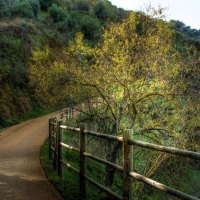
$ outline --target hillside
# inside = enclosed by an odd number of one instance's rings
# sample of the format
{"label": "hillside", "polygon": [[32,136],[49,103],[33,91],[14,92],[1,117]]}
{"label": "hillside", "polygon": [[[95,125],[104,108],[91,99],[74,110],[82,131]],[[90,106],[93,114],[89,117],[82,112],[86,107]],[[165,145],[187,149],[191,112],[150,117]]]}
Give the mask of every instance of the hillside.
{"label": "hillside", "polygon": [[[77,127],[82,122],[87,123],[91,130],[114,136],[122,136],[126,130],[131,130],[133,139],[158,145],[168,146],[198,152],[200,145],[199,109],[200,89],[200,30],[192,29],[182,22],[173,20],[167,23],[162,17],[162,7],[158,11],[152,8],[152,14],[124,10],[113,5],[107,0],[0,0],[0,129],[11,125],[32,116],[36,116],[52,109],[65,106],[77,105],[77,116],[70,122],[70,126]],[[199,163],[185,158],[176,158],[166,153],[156,152],[134,147],[134,170],[139,173],[182,191],[199,197]],[[92,142],[91,151],[104,153],[105,159],[116,164],[122,158],[118,150],[122,147],[115,143],[110,143],[95,138]],[[141,183],[135,183],[134,192],[136,199],[172,199],[153,190],[149,187]],[[106,166],[102,168],[92,163],[93,167],[106,174],[102,180],[105,184],[113,187],[118,191],[120,176],[115,180],[115,171]],[[79,160],[76,155],[69,152],[64,152],[67,156]],[[72,146],[76,143],[72,135]],[[48,156],[44,150],[44,157]],[[76,161],[71,163],[77,165]]]}
{"label": "hillside", "polygon": [[[0,126],[7,126],[15,122],[20,115],[32,112],[36,109],[50,106],[48,102],[43,98],[39,98],[42,96],[36,93],[36,89],[29,84],[29,78],[27,72],[31,54],[34,49],[43,49],[48,46],[52,51],[52,59],[61,56],[59,52],[66,47],[69,41],[73,41],[77,32],[83,32],[87,44],[94,45],[101,41],[102,28],[106,28],[111,21],[116,22],[122,21],[127,16],[128,12],[122,9],[112,5],[109,1],[105,0],[78,0],[74,1],[68,0],[25,0],[21,1],[17,0],[0,0],[0,59],[0,82],[1,86],[0,91],[1,98],[0,111]],[[177,40],[181,46],[191,44],[195,46],[199,49],[200,45],[199,39],[200,35],[198,30],[191,29],[181,22],[173,20],[174,24],[173,28],[179,33]]]}
{"label": "hillside", "polygon": [[123,9],[119,9],[114,6],[108,1],[70,1],[51,0],[47,1],[41,0],[26,0],[20,1],[16,0],[10,1],[4,0],[0,0],[0,85],[1,83],[0,92],[0,128],[17,122],[17,118],[27,113],[33,112],[39,108],[50,107],[55,105],[55,103],[51,104],[43,98],[37,93],[35,88],[30,85],[28,74],[28,67],[31,54],[34,49],[43,49],[48,46],[52,52],[52,60],[60,54],[70,41],[72,41],[77,32],[82,32],[85,36],[85,40],[92,45],[100,41],[102,28],[106,26],[108,21],[117,21],[122,20],[126,13]]}

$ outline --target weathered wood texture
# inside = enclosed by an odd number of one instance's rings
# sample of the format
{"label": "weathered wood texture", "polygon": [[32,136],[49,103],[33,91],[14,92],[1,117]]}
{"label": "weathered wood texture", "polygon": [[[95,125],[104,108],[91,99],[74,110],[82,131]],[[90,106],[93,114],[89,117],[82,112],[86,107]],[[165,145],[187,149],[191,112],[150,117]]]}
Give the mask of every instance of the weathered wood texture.
{"label": "weathered wood texture", "polygon": [[[132,191],[133,191],[132,180],[133,179],[143,182],[153,187],[164,192],[185,200],[199,200],[199,199],[190,195],[186,194],[182,192],[169,187],[161,183],[157,182],[142,175],[135,173],[133,167],[133,158],[134,160],[133,147],[136,146],[140,146],[140,147],[163,152],[176,155],[178,156],[182,156],[198,160],[200,159],[200,152],[195,152],[169,147],[162,146],[139,141],[133,140],[133,130],[128,130],[124,132],[123,137],[119,137],[115,136],[107,135],[103,133],[99,133],[92,131],[86,130],[86,125],[81,124],[80,128],[75,128],[62,125],[60,121],[55,124],[55,120],[49,119],[49,158],[54,160],[54,168],[58,170],[58,174],[62,176],[62,165],[67,168],[72,170],[76,172],[80,175],[80,192],[82,199],[86,199],[86,181],[91,183],[100,189],[116,199],[132,200],[133,196]],[[116,194],[109,189],[93,180],[87,176],[87,166],[86,159],[89,158],[106,165],[112,167],[118,171],[123,173],[123,197]],[[102,138],[121,143],[122,144],[123,166],[119,166],[115,164],[103,159],[93,155],[87,152],[87,135]],[[67,148],[77,152],[80,154],[80,170],[73,167],[68,163],[64,162],[62,159],[62,148]],[[79,133],[80,139],[80,145],[79,149],[62,142],[62,132],[63,128],[64,129],[71,131],[75,134]],[[52,158],[53,152],[54,154],[54,158]]]}
{"label": "weathered wood texture", "polygon": [[86,199],[86,179],[85,179],[87,167],[87,161],[85,155],[84,157],[84,152],[86,152],[87,146],[87,136],[84,132],[84,131],[86,127],[86,125],[85,124],[81,124],[80,127],[80,136],[79,134],[80,142],[80,148],[79,146],[80,150],[80,194],[83,199]]}
{"label": "weathered wood texture", "polygon": [[[62,148],[61,144],[62,138],[62,129],[59,128],[57,133],[58,135],[58,144],[57,142],[58,148],[58,159],[57,157],[58,161],[57,160],[58,163],[58,176],[62,176],[62,162],[61,164],[62,156]],[[60,120],[58,123],[58,127],[60,127],[62,123]]]}
{"label": "weathered wood texture", "polygon": [[124,200],[128,200],[133,199],[133,196],[132,191],[133,193],[132,184],[132,180],[130,176],[129,177],[129,173],[133,171],[133,147],[132,145],[128,145],[128,141],[133,138],[133,132],[132,130],[128,130],[124,132],[123,141],[123,198]]}

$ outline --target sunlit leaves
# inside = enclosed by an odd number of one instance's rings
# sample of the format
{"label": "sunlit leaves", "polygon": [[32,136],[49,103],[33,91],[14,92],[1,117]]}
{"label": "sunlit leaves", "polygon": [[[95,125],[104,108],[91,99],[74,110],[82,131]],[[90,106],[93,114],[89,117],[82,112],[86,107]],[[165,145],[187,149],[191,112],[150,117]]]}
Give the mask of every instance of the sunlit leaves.
{"label": "sunlit leaves", "polygon": [[[178,94],[180,96],[187,87],[183,82],[180,75],[185,65],[181,58],[181,53],[177,51],[174,45],[174,31],[170,28],[170,24],[158,18],[153,18],[142,13],[130,13],[129,17],[119,24],[111,23],[108,29],[104,31],[102,43],[92,47],[84,43],[84,36],[80,33],[77,34],[75,40],[68,45],[65,53],[63,53],[62,59],[56,59],[52,61],[52,55],[49,51],[43,52],[37,51],[33,53],[33,59],[32,66],[30,71],[35,80],[40,80],[43,90],[50,94],[56,94],[58,90],[60,95],[63,99],[67,97],[83,101],[96,98],[101,99],[101,109],[105,111],[101,116],[108,118],[118,127],[117,132],[119,135],[125,128],[134,128],[147,135],[154,132],[156,136],[161,136],[165,140],[167,134],[176,137],[183,122],[178,119],[182,113],[178,111],[183,108],[184,102],[183,97],[177,98]],[[151,129],[150,133],[147,131],[149,126]]]}

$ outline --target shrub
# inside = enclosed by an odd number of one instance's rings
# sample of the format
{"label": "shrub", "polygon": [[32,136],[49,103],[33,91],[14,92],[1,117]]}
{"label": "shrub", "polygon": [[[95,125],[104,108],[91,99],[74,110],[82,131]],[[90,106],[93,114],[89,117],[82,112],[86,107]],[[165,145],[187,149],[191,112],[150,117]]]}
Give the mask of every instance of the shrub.
{"label": "shrub", "polygon": [[105,3],[102,1],[100,1],[96,3],[94,7],[94,13],[98,18],[105,19],[107,16],[107,11]]}
{"label": "shrub", "polygon": [[69,27],[68,23],[69,23],[67,18],[66,17],[65,21],[58,23],[57,22],[57,26],[58,30],[62,33],[67,32],[69,31]]}
{"label": "shrub", "polygon": [[0,82],[2,82],[5,78],[6,80],[7,76],[9,76],[11,74],[11,70],[10,66],[6,63],[3,63],[3,61],[0,65]]}
{"label": "shrub", "polygon": [[85,17],[81,19],[80,23],[80,27],[81,31],[85,36],[86,38],[91,39],[95,37],[99,32],[100,34],[101,26],[101,25],[98,19],[97,18],[93,18],[88,16],[85,16]]}
{"label": "shrub", "polygon": [[11,9],[11,15],[14,16],[18,16],[26,18],[34,18],[34,14],[33,9],[30,3],[26,0],[23,1],[22,1],[19,3],[14,5]]}
{"label": "shrub", "polygon": [[57,4],[53,4],[48,10],[49,13],[51,17],[55,23],[60,22],[65,20],[67,15],[66,14],[64,10],[56,5]]}
{"label": "shrub", "polygon": [[82,19],[84,15],[77,12],[70,12],[68,15],[68,27],[73,30],[78,31],[80,31],[80,25],[81,19]]}
{"label": "shrub", "polygon": [[87,0],[81,0],[77,1],[77,10],[80,11],[85,12],[89,12],[89,4]]}
{"label": "shrub", "polygon": [[34,14],[35,18],[37,18],[40,11],[40,5],[39,0],[29,0],[31,6]]}
{"label": "shrub", "polygon": [[0,18],[9,17],[10,16],[9,5],[4,1],[6,0],[0,0]]}
{"label": "shrub", "polygon": [[125,17],[125,13],[126,13],[124,10],[119,8],[119,9],[115,6],[110,3],[112,2],[106,1],[99,1],[95,4],[94,9],[94,14],[99,18],[103,20],[107,20],[108,19],[114,21],[120,21]]}
{"label": "shrub", "polygon": [[54,4],[61,5],[59,4],[63,1],[59,0],[39,0],[40,4],[42,10],[47,11],[49,7],[53,6],[51,5]]}

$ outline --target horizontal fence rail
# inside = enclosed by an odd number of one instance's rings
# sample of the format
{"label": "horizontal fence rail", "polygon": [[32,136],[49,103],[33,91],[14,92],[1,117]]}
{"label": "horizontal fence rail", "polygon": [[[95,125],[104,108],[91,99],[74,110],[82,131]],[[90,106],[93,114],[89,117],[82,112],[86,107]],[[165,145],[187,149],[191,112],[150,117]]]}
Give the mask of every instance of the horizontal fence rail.
{"label": "horizontal fence rail", "polygon": [[200,153],[191,151],[183,150],[171,147],[168,147],[160,145],[152,144],[144,142],[134,140],[130,140],[127,142],[131,145],[139,146],[140,147],[147,148],[149,149],[163,152],[176,155],[181,156],[182,156],[193,159],[200,160]]}
{"label": "horizontal fence rail", "polygon": [[200,200],[197,198],[192,196],[179,191],[165,185],[153,180],[139,174],[134,172],[130,172],[129,175],[133,178],[137,180],[141,181],[151,186],[164,192],[172,195],[184,200]]}
{"label": "horizontal fence rail", "polygon": [[119,137],[115,136],[102,133],[94,132],[95,131],[84,130],[84,133],[98,137],[106,139],[115,140],[113,141],[123,142],[123,137]]}
{"label": "horizontal fence rail", "polygon": [[[58,175],[62,176],[62,166],[71,170],[79,174],[80,176],[80,195],[86,199],[86,180],[106,193],[116,199],[132,200],[132,179],[138,180],[159,190],[181,199],[188,200],[200,200],[196,197],[187,194],[169,187],[163,184],[137,173],[133,171],[133,146],[137,146],[149,149],[163,152],[179,156],[182,156],[193,159],[200,160],[200,153],[169,147],[138,141],[132,139],[133,134],[132,134],[131,130],[126,131],[122,137],[114,136],[87,130],[85,126],[81,124],[80,128],[76,128],[67,126],[61,124],[61,121],[57,121],[57,123],[55,119],[49,119],[49,158],[53,159],[54,156],[54,168],[58,170]],[[123,173],[123,197],[115,193],[109,189],[92,179],[87,176],[87,162],[86,158],[89,158],[110,167]],[[122,144],[123,154],[123,166],[120,166],[98,157],[87,152],[87,135],[89,135],[113,141],[118,142]],[[68,163],[63,161],[62,154],[62,148],[66,148],[74,151],[79,153],[80,157],[80,171]],[[80,137],[79,138],[79,142],[80,146],[77,148],[63,142],[62,139],[62,129],[78,133]],[[69,116],[69,114],[66,115]]]}
{"label": "horizontal fence rail", "polygon": [[109,189],[95,181],[87,176],[84,176],[86,179],[87,180],[95,186],[102,190],[106,193],[115,198],[116,199],[123,200],[123,197],[119,195],[117,195],[117,194],[113,192]]}

